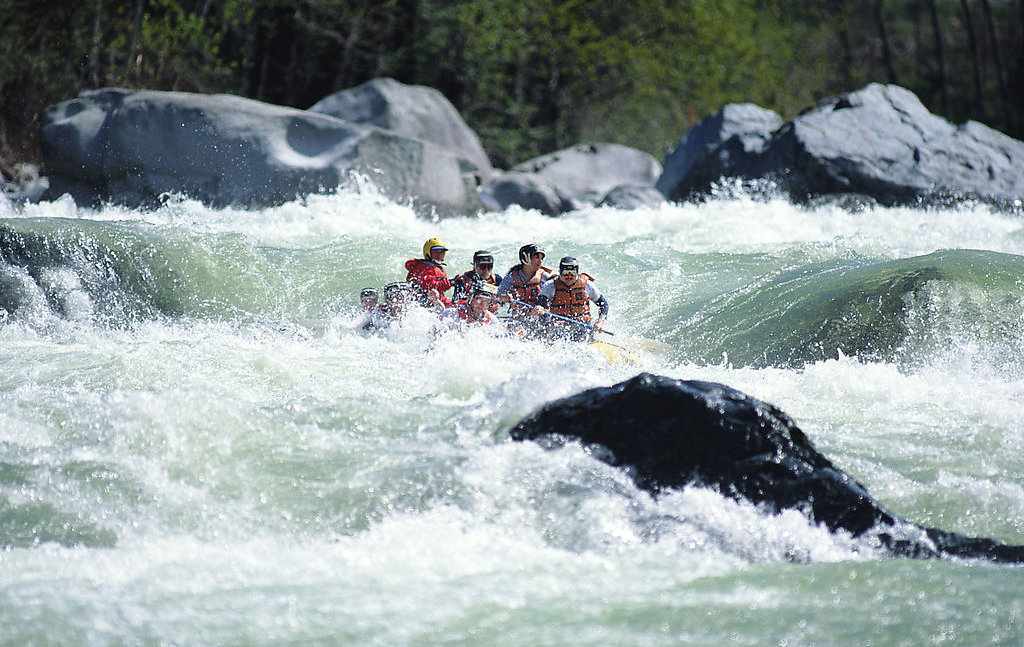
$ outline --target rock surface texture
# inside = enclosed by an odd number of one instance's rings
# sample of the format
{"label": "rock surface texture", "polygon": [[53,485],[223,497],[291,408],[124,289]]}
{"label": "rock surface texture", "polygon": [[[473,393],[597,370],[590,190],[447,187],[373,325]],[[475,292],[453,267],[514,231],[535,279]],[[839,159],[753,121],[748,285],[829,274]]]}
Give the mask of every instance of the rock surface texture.
{"label": "rock surface texture", "polygon": [[855,536],[871,533],[895,555],[915,557],[957,556],[1007,562],[1024,562],[1024,546],[1008,546],[990,539],[972,538],[900,520],[884,509],[855,479],[837,468],[817,450],[790,417],[775,407],[722,384],[696,381],[680,381],[647,373],[610,387],[593,389],[550,403],[520,422],[510,431],[514,440],[575,441],[604,448],[594,454],[612,464],[628,469],[639,486],[653,492],[692,485],[710,487],[729,497],[748,500],[772,512],[796,508],[833,531],[844,530]]}
{"label": "rock surface texture", "polygon": [[333,191],[356,171],[367,176],[389,197],[416,205],[421,212],[467,214],[517,205],[553,216],[595,205],[635,208],[705,198],[734,185],[771,196],[782,195],[805,205],[832,204],[855,211],[878,205],[940,205],[975,199],[1008,211],[1024,212],[1024,144],[974,121],[957,126],[929,112],[913,93],[899,86],[875,84],[825,101],[790,121],[752,104],[729,104],[688,130],[662,165],[646,152],[610,142],[580,144],[529,160],[506,171],[495,171],[477,136],[440,91],[381,78],[331,95],[304,111],[232,96],[112,89],[84,91],[78,98],[49,107],[43,114],[41,138],[46,176],[20,186],[0,187],[15,202],[55,199],[67,192],[84,205],[110,202],[131,206],[157,205],[164,194],[184,194],[214,206],[268,207],[316,192]]}
{"label": "rock surface texture", "polygon": [[644,188],[654,186],[662,171],[661,166],[654,157],[642,151],[618,144],[593,143],[578,145],[533,159],[515,166],[506,173],[500,173],[481,187],[481,199],[490,209],[500,210],[515,204],[528,208],[535,208],[548,215],[557,215],[575,209],[596,205],[618,187]]}
{"label": "rock surface texture", "polygon": [[807,202],[826,195],[859,194],[885,205],[943,204],[962,199],[977,199],[1005,209],[1020,209],[1024,194],[1024,143],[974,121],[957,126],[929,112],[913,93],[896,85],[871,84],[860,90],[822,101],[817,106],[770,132],[774,114],[749,105],[729,106],[702,121],[687,133],[668,157],[658,187],[671,200],[681,200],[708,195],[712,183],[720,179],[769,180],[796,202]]}
{"label": "rock surface texture", "polygon": [[348,122],[368,125],[395,133],[400,136],[432,142],[456,154],[462,163],[464,172],[476,173],[482,181],[488,178],[494,173],[490,161],[475,132],[470,129],[456,109],[440,91],[430,87],[404,84],[389,78],[377,78],[355,87],[332,94],[310,107],[309,111],[329,115]]}
{"label": "rock surface texture", "polygon": [[50,181],[50,199],[69,192],[79,203],[94,204],[107,201],[132,206],[153,205],[167,192],[186,195],[214,206],[262,207],[275,205],[307,194],[335,190],[353,170],[367,174],[393,199],[415,199],[419,205],[444,211],[463,211],[476,203],[475,186],[466,180],[458,156],[437,144],[311,112],[282,107],[233,96],[115,89],[85,91],[77,98],[46,109],[41,132],[44,158]]}

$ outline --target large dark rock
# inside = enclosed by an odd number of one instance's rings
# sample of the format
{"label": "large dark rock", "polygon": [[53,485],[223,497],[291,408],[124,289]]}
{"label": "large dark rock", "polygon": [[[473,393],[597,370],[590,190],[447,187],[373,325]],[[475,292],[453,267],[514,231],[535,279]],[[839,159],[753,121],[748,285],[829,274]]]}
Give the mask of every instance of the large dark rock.
{"label": "large dark rock", "polygon": [[745,499],[777,512],[789,508],[804,511],[812,520],[834,530],[845,530],[856,536],[871,532],[896,555],[919,557],[953,556],[982,558],[1010,562],[1024,562],[1024,546],[1008,546],[985,538],[972,538],[899,520],[872,498],[865,488],[819,453],[790,417],[775,407],[722,384],[696,381],[680,381],[646,373],[614,386],[589,390],[551,403],[521,421],[510,431],[514,440],[576,441],[604,448],[595,454],[610,463],[628,469],[638,486],[656,493],[664,489],[693,485],[710,487],[729,497]]}
{"label": "large dark rock", "polygon": [[264,207],[282,203],[306,194],[335,190],[354,170],[368,174],[391,198],[416,200],[420,206],[446,212],[464,212],[477,209],[475,183],[468,181],[455,154],[433,143],[315,113],[277,106],[234,96],[108,89],[83,92],[78,98],[49,107],[44,113],[41,137],[45,164],[50,180],[50,199],[67,192],[83,203],[112,202],[134,206],[156,204],[164,192],[184,194],[214,206]]}
{"label": "large dark rock", "polygon": [[[686,199],[707,194],[710,183],[722,178],[771,181],[798,203],[833,194],[864,194],[884,205],[944,204],[963,199],[976,199],[1007,209],[1020,209],[1024,195],[1024,144],[974,121],[957,126],[929,112],[914,94],[900,86],[871,84],[861,90],[822,101],[817,106],[782,126],[762,143],[756,131],[752,146],[739,147],[734,139],[722,135],[720,144],[696,132],[693,138],[708,145],[677,148],[679,159],[665,161],[667,170],[657,186],[673,200]],[[768,123],[747,118],[738,127],[755,131]],[[708,129],[703,121],[695,129]]]}
{"label": "large dark rock", "polygon": [[488,179],[493,172],[490,162],[476,134],[470,129],[456,109],[440,91],[430,87],[404,84],[389,78],[376,78],[355,87],[332,94],[310,107],[308,111],[326,114],[353,123],[370,125],[410,138],[433,142],[455,153],[462,163],[466,172],[475,172],[482,179]]}

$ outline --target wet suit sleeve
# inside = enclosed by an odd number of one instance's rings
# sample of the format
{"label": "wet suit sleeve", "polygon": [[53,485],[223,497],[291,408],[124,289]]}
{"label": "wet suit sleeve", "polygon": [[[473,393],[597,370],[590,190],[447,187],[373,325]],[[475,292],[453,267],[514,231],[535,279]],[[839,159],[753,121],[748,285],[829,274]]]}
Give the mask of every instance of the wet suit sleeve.
{"label": "wet suit sleeve", "polygon": [[598,306],[599,312],[599,316],[606,317],[609,310],[609,304],[600,291],[594,286],[592,282],[588,281],[585,287],[588,297]]}
{"label": "wet suit sleeve", "polygon": [[468,292],[464,276],[460,275],[453,280],[453,293],[451,299],[453,303],[468,296]]}
{"label": "wet suit sleeve", "polygon": [[553,280],[549,280],[543,284],[536,299],[535,304],[546,309],[553,298],[555,293],[555,285]]}
{"label": "wet suit sleeve", "polygon": [[513,286],[513,277],[511,271],[501,279],[498,289],[498,294],[506,294],[510,292]]}

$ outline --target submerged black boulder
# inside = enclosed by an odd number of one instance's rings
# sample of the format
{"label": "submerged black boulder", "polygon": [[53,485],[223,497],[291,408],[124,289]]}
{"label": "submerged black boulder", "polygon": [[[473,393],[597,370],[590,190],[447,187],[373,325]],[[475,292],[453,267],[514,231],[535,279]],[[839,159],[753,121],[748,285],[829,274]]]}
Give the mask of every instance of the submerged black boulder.
{"label": "submerged black boulder", "polygon": [[873,531],[894,554],[915,557],[960,556],[1024,563],[1024,546],[1009,546],[989,539],[968,537],[899,520],[872,498],[865,488],[819,453],[791,418],[779,409],[722,384],[698,381],[682,381],[644,373],[611,387],[593,389],[550,403],[520,422],[511,431],[512,439],[525,440],[579,441],[608,450],[596,453],[604,460],[628,469],[639,486],[652,492],[691,484],[712,487],[727,496],[749,500],[775,512],[789,507],[805,512],[812,520],[834,530],[845,530],[856,536]]}

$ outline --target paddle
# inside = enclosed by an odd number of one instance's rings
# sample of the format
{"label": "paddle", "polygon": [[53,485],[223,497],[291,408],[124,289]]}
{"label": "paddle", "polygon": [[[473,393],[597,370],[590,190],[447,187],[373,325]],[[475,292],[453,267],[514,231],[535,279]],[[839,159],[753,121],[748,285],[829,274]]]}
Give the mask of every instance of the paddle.
{"label": "paddle", "polygon": [[[671,345],[658,341],[640,337],[626,340],[627,346],[622,346],[608,342],[603,342],[628,351],[635,349],[658,355],[667,355],[674,349]],[[547,316],[559,319],[582,326],[589,329],[594,329],[593,325],[588,323],[572,319],[548,312]],[[514,299],[510,299],[515,303],[532,308],[533,304]],[[614,336],[614,333],[605,330],[595,331],[599,334]],[[628,348],[632,345],[633,349]]]}
{"label": "paddle", "polygon": [[[546,316],[581,326],[585,328],[593,330],[595,326],[587,322],[573,319],[552,313],[548,312],[547,311]],[[515,299],[511,299],[511,302],[531,308],[535,305]],[[602,332],[608,335],[615,335],[611,332],[602,330]]]}

